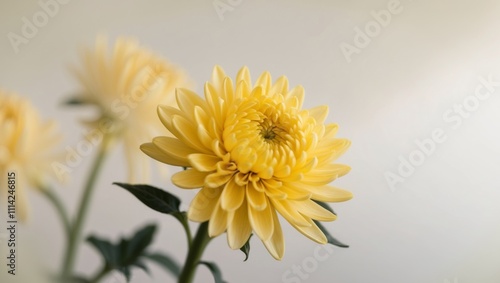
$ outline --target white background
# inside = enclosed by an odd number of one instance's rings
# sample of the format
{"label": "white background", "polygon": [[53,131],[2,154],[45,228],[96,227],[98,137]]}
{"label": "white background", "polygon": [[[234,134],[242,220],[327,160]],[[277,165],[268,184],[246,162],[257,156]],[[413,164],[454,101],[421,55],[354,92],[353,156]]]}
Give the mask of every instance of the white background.
{"label": "white background", "polygon": [[[275,261],[255,237],[252,242],[250,260],[243,262],[244,254],[228,249],[224,236],[214,239],[203,257],[218,263],[227,282],[316,282],[355,283],[375,282],[394,283],[500,283],[500,207],[498,203],[500,196],[500,87],[487,99],[481,100],[460,126],[443,120],[444,113],[473,96],[480,77],[500,81],[500,4],[496,1],[447,1],[401,0],[399,14],[393,14],[389,23],[373,34],[370,42],[347,59],[339,46],[343,43],[355,46],[356,27],[362,30],[374,19],[370,12],[385,9],[390,1],[325,1],[219,0],[235,7],[219,15],[212,1],[132,0],[94,1],[72,0],[60,6],[58,13],[16,52],[7,35],[10,31],[20,35],[24,17],[30,20],[41,9],[37,1],[0,0],[0,87],[20,94],[32,100],[44,118],[57,119],[65,136],[64,145],[75,146],[86,130],[77,122],[85,113],[60,106],[61,102],[80,87],[67,70],[69,65],[79,65],[78,50],[84,46],[93,46],[97,34],[104,33],[113,39],[121,35],[135,37],[144,45],[184,68],[196,83],[196,91],[200,94],[215,64],[220,64],[233,77],[241,66],[247,65],[255,79],[263,70],[269,70],[274,78],[286,74],[292,86],[302,84],[306,91],[305,109],[324,103],[330,106],[328,121],[340,124],[339,135],[352,140],[352,148],[339,160],[353,167],[351,173],[336,181],[336,185],[352,191],[355,197],[349,202],[333,205],[340,218],[326,225],[335,236],[352,246],[348,249],[337,248],[325,261],[313,260],[316,245],[285,224],[286,254],[281,262]],[[115,181],[127,181],[122,151],[117,149],[105,163],[85,230],[115,240],[148,223],[157,222],[161,228],[155,239],[153,248],[170,253],[182,263],[186,249],[182,228],[174,219],[151,211],[123,190],[111,185]],[[41,282],[40,277],[28,279],[29,275],[37,276],[36,270],[56,271],[61,263],[64,239],[54,211],[42,196],[34,192],[30,194],[31,220],[20,227],[18,238],[20,249],[17,281],[6,275],[2,259],[0,282]],[[446,137],[412,174],[391,190],[384,173],[397,173],[401,158],[407,159],[418,148],[414,141],[431,138],[433,130],[441,128]],[[72,172],[70,182],[56,187],[67,205],[73,213],[92,159],[90,155]],[[86,245],[81,250],[77,264],[79,273],[94,274],[101,262],[94,249]],[[132,282],[175,282],[172,277],[151,263],[151,277],[139,270],[134,270]],[[174,187],[157,174],[151,182],[182,196],[186,206],[194,194]],[[309,272],[302,279],[292,273],[290,281],[283,281],[282,274],[304,264]],[[209,272],[200,266],[195,282],[212,282]],[[105,278],[104,282],[122,283],[124,279],[118,276]]]}

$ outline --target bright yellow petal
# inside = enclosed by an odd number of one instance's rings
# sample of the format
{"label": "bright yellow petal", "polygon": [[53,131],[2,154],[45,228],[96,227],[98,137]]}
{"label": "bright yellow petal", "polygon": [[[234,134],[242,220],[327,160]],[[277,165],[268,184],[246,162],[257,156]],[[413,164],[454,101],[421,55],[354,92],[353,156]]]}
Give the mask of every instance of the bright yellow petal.
{"label": "bright yellow petal", "polygon": [[337,217],[337,216],[313,201],[309,200],[304,200],[306,201],[291,201],[291,205],[297,209],[300,213],[307,217],[311,218],[315,220],[324,221],[334,221]]}
{"label": "bright yellow petal", "polygon": [[200,222],[204,222],[209,220],[211,216],[221,194],[222,190],[221,188],[212,188],[204,187],[198,192],[192,201],[189,207],[188,214],[188,218],[193,221]]}
{"label": "bright yellow petal", "polygon": [[213,155],[201,154],[190,154],[188,157],[189,162],[191,166],[199,171],[204,172],[208,172],[215,171],[216,169],[217,162],[221,161],[222,160],[218,157]]}
{"label": "bright yellow petal", "polygon": [[233,179],[226,183],[226,185],[221,196],[221,207],[225,210],[229,211],[233,211],[237,209],[242,205],[245,198],[245,188],[241,186],[237,185]]}
{"label": "bright yellow petal", "polygon": [[210,218],[208,232],[210,237],[214,237],[218,236],[224,232],[226,231],[229,222],[231,222],[233,213],[232,212],[228,212],[222,209],[220,205],[220,200],[215,207],[212,214]]}
{"label": "bright yellow petal", "polygon": [[270,254],[277,260],[281,260],[284,256],[285,246],[282,229],[275,211],[273,209],[272,214],[272,220],[274,228],[273,234],[271,238],[267,240],[263,241],[264,244]]}
{"label": "bright yellow petal", "polygon": [[194,169],[186,169],[188,170],[181,171],[177,173],[172,176],[172,181],[176,186],[187,189],[191,189],[203,187],[205,183],[205,179],[208,174],[208,173],[198,171]]}
{"label": "bright yellow petal", "polygon": [[163,163],[178,166],[189,166],[189,163],[184,160],[176,158],[164,153],[164,152],[152,143],[145,143],[140,146],[141,151],[152,158]]}
{"label": "bright yellow petal", "polygon": [[301,214],[298,212],[296,208],[292,206],[290,202],[286,200],[270,199],[272,203],[274,208],[290,223],[293,225],[302,226],[309,226],[311,225],[309,221]]}
{"label": "bright yellow petal", "polygon": [[273,233],[274,229],[274,225],[273,221],[269,221],[272,219],[272,209],[271,205],[266,203],[265,209],[261,211],[254,209],[252,205],[248,205],[248,214],[251,225],[253,229],[259,238],[264,241],[269,240]]}
{"label": "bright yellow petal", "polygon": [[325,244],[327,243],[327,239],[323,232],[322,232],[312,220],[308,220],[310,224],[310,226],[301,226],[293,225],[294,228],[310,239],[316,242],[321,244]]}
{"label": "bright yellow petal", "polygon": [[[195,150],[187,146],[183,143],[177,139],[169,137],[160,136],[153,139],[153,144],[158,148],[166,155],[184,164],[180,166],[189,166],[189,162],[187,157],[191,154],[196,153]],[[175,165],[174,163],[170,165]]]}
{"label": "bright yellow petal", "polygon": [[227,237],[228,245],[233,249],[238,249],[242,247],[246,243],[250,236],[252,231],[252,227],[249,221],[248,214],[247,205],[246,201],[243,201],[239,208],[234,212],[234,216],[232,221],[228,224],[227,233]]}

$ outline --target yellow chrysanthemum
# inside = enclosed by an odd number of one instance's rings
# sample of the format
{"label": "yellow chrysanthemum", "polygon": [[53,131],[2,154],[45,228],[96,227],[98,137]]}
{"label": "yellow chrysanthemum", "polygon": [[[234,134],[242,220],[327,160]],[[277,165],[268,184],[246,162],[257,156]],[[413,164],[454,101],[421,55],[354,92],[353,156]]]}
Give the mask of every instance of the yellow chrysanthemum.
{"label": "yellow chrysanthemum", "polygon": [[51,167],[51,163],[59,159],[61,155],[55,153],[54,149],[59,143],[61,136],[57,133],[54,121],[46,121],[42,122],[38,114],[29,101],[22,98],[14,94],[0,90],[0,175],[4,183],[0,185],[3,191],[1,193],[4,197],[7,191],[6,180],[8,172],[15,172],[16,176],[15,198],[17,211],[19,219],[26,219],[28,212],[27,198],[25,188],[28,187],[40,189],[45,186],[48,177],[55,175]]}
{"label": "yellow chrysanthemum", "polygon": [[158,104],[170,105],[175,104],[175,87],[189,87],[188,79],[184,72],[164,59],[141,47],[134,40],[121,38],[117,39],[113,49],[109,52],[106,39],[102,37],[97,40],[95,50],[87,49],[84,54],[84,65],[82,69],[74,71],[84,89],[77,99],[86,103],[96,105],[101,112],[97,119],[85,123],[96,129],[101,130],[105,134],[110,130],[123,140],[129,171],[130,178],[134,180],[134,164],[143,169],[141,179],[147,178],[149,164],[138,149],[141,144],[157,135],[164,134],[165,130],[157,119],[156,108]]}
{"label": "yellow chrysanthemum", "polygon": [[150,143],[142,144],[141,149],[150,157],[165,163],[189,168],[174,175],[171,180],[179,187],[188,189],[201,188],[190,205],[188,216],[191,220],[200,222],[209,221],[209,236],[214,237],[226,231],[229,246],[235,250],[244,245],[253,231],[261,239],[273,258],[281,259],[284,253],[284,240],[277,212],[302,234],[319,243],[325,244],[328,239],[312,220],[333,221],[336,216],[313,201],[337,202],[349,200],[353,196],[350,192],[330,186],[329,183],[351,170],[348,166],[333,163],[350,145],[349,140],[336,138],[337,124],[324,124],[328,109],[325,105],[308,110],[301,110],[305,92],[300,85],[289,90],[287,77],[280,77],[273,85],[269,72],[264,72],[252,86],[249,70],[245,67],[238,72],[235,85],[220,67],[215,67],[211,82],[205,84],[205,100],[187,89],[178,89],[176,97],[179,109],[167,106],[158,106],[159,117],[165,126],[175,137],[157,137]]}

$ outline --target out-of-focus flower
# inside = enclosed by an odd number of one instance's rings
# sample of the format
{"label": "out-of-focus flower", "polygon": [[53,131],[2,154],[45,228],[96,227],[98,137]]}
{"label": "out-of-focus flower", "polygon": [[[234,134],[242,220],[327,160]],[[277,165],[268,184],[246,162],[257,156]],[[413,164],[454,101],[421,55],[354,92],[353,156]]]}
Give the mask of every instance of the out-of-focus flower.
{"label": "out-of-focus flower", "polygon": [[131,39],[121,38],[117,39],[113,48],[109,51],[107,41],[104,37],[99,37],[96,43],[95,49],[87,49],[83,55],[83,67],[74,72],[83,88],[82,93],[74,99],[80,103],[96,105],[99,110],[99,114],[97,118],[85,123],[91,127],[101,131],[105,134],[111,132],[123,142],[131,181],[135,178],[135,169],[142,169],[141,179],[147,179],[149,172],[149,162],[139,150],[139,145],[157,135],[165,134],[165,130],[157,119],[156,110],[158,104],[175,105],[175,88],[190,86],[188,78],[182,70],[148,50],[139,46],[137,42]]}
{"label": "out-of-focus flower", "polygon": [[61,137],[57,130],[55,122],[51,121],[41,121],[40,117],[29,101],[20,97],[15,94],[0,90],[0,174],[4,183],[0,187],[4,191],[0,192],[5,196],[7,189],[7,174],[11,172],[15,174],[16,182],[14,191],[17,215],[21,220],[26,219],[28,212],[28,208],[26,192],[27,187],[39,189],[43,189],[48,181],[49,176],[55,176],[51,166],[52,162],[60,159],[63,156],[55,150],[60,141]]}
{"label": "out-of-focus flower", "polygon": [[172,180],[179,187],[188,189],[201,188],[190,205],[188,216],[191,220],[200,222],[209,221],[209,235],[213,237],[227,231],[228,244],[233,250],[244,246],[253,231],[261,239],[273,258],[282,259],[284,252],[284,240],[277,212],[302,234],[319,243],[325,244],[327,240],[324,234],[312,220],[333,221],[337,217],[314,201],[337,202],[349,200],[353,196],[350,192],[328,185],[336,178],[345,174],[350,170],[349,166],[333,163],[351,144],[348,140],[335,137],[338,127],[334,124],[324,124],[328,111],[326,105],[307,110],[301,110],[305,92],[301,85],[289,90],[287,77],[280,77],[273,84],[269,72],[263,73],[253,86],[247,67],[242,68],[237,75],[235,85],[219,66],[213,70],[212,81],[205,85],[205,100],[187,89],[178,89],[176,97],[179,109],[167,106],[159,106],[158,111],[161,120],[165,126],[175,137],[157,137],[150,143],[142,144],[141,149],[150,157],[165,163],[189,168],[173,175]]}

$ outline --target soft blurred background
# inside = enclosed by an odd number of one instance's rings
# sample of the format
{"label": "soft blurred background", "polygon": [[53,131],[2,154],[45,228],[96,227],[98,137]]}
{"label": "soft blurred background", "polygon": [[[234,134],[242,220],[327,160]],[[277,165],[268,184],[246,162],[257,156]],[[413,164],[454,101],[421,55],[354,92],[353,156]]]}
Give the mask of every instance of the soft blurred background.
{"label": "soft blurred background", "polygon": [[[352,147],[339,161],[353,167],[351,173],[334,182],[337,186],[351,190],[356,197],[351,201],[333,206],[339,216],[337,221],[325,224],[333,234],[351,246],[347,249],[335,248],[327,258],[315,258],[316,245],[285,224],[286,253],[282,262],[275,261],[255,237],[252,241],[250,259],[245,263],[243,253],[228,249],[225,237],[214,239],[205,254],[205,259],[217,261],[227,282],[324,282],[347,283],[381,282],[392,283],[500,283],[500,176],[500,33],[499,1],[416,0],[336,1],[222,0],[174,1],[170,0],[122,1],[68,0],[57,2],[59,10],[25,43],[14,46],[7,35],[11,32],[22,35],[23,17],[32,22],[33,14],[43,11],[38,1],[0,0],[0,87],[17,92],[33,101],[43,117],[57,119],[65,135],[64,146],[74,147],[86,132],[78,120],[89,115],[85,109],[63,108],[60,103],[80,88],[67,67],[80,65],[79,52],[83,46],[93,46],[98,33],[108,35],[112,41],[119,36],[128,36],[185,69],[196,83],[195,90],[201,93],[214,65],[219,63],[232,77],[243,64],[248,66],[254,77],[268,69],[274,77],[287,75],[291,85],[304,85],[306,92],[305,109],[324,103],[330,106],[328,121],[340,124],[339,136],[352,139]],[[110,184],[115,181],[128,181],[122,150],[115,150],[105,164],[84,231],[115,240],[150,222],[159,223],[160,229],[155,238],[153,248],[169,253],[183,263],[186,249],[182,228],[173,218],[153,212],[127,192]],[[31,205],[31,219],[18,230],[18,273],[16,277],[6,275],[4,259],[0,260],[0,282],[42,282],[37,272],[57,271],[61,263],[64,244],[63,232],[53,209],[41,195],[34,192],[29,194]],[[75,210],[92,158],[92,153],[72,173],[69,182],[58,186],[58,191],[71,211]],[[80,251],[77,266],[78,273],[94,274],[101,260],[95,250],[86,245]],[[134,270],[131,282],[175,282],[171,276],[151,263],[151,276],[140,270]],[[446,136],[424,160],[415,141],[430,139],[437,128]],[[186,207],[194,193],[173,187],[166,176],[156,173],[151,183],[171,190],[182,198]],[[391,187],[387,175],[398,174],[398,165],[411,158],[421,164]],[[481,85],[481,78],[490,81],[491,95],[482,101],[474,98],[475,90]],[[200,266],[195,282],[214,282],[206,268]],[[113,274],[102,281],[110,283],[126,282],[120,274]],[[462,115],[456,110],[465,103]],[[5,222],[2,202],[2,228]],[[6,252],[2,241],[2,259]],[[383,25],[374,23],[377,16]]]}

